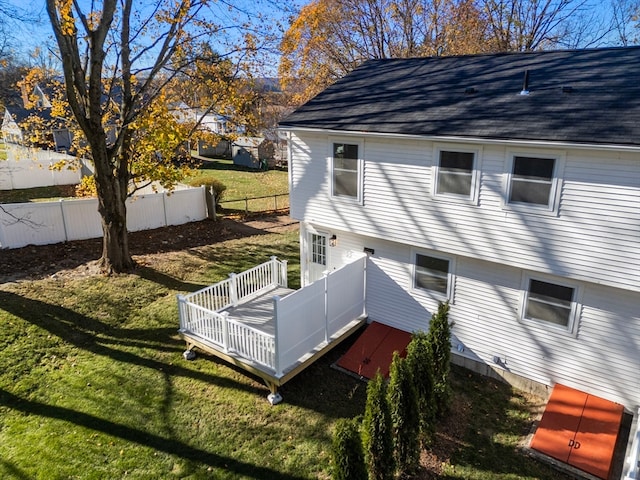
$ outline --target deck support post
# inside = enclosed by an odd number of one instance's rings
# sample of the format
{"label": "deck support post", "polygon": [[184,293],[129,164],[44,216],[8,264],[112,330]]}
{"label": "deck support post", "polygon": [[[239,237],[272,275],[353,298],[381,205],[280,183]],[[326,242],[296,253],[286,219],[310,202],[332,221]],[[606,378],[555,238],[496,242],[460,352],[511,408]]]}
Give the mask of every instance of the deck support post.
{"label": "deck support post", "polygon": [[270,259],[271,263],[270,270],[271,279],[270,280],[272,287],[277,287],[279,283],[278,278],[278,260],[276,256],[271,256]]}

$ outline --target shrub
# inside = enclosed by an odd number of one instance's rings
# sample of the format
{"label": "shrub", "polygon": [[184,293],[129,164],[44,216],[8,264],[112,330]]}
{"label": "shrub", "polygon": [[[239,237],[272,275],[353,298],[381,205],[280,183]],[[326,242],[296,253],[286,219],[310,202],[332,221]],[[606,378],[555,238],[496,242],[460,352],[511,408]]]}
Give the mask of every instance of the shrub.
{"label": "shrub", "polygon": [[431,355],[431,351],[426,332],[414,332],[407,348],[407,362],[413,378],[417,393],[420,431],[420,440],[423,446],[425,447],[431,444],[435,433],[435,414],[433,368],[433,363]]}
{"label": "shrub", "polygon": [[216,179],[212,179],[205,184],[205,187],[211,192],[216,206],[218,206],[221,201],[226,190],[227,186],[220,181]]}
{"label": "shrub", "polygon": [[360,430],[358,421],[354,419],[341,419],[337,421],[332,442],[333,472],[333,480],[367,480],[367,472],[365,463]]}
{"label": "shrub", "polygon": [[441,416],[448,411],[451,394],[451,389],[449,383],[451,337],[450,326],[448,319],[449,303],[439,303],[438,310],[431,318],[428,336],[433,371],[434,389],[434,401],[437,415]]}
{"label": "shrub", "polygon": [[392,425],[387,397],[385,380],[378,371],[373,379],[371,379],[367,387],[367,395],[362,434],[367,468],[370,480],[388,480],[394,477],[395,470],[393,450]]}
{"label": "shrub", "polygon": [[393,353],[393,358],[390,368],[388,391],[388,396],[394,444],[394,454],[397,467],[401,474],[409,474],[416,470],[419,463],[420,449],[419,432],[420,434],[418,403],[417,393],[407,361],[400,356],[397,351]]}
{"label": "shrub", "polygon": [[93,175],[88,176],[83,176],[80,183],[76,186],[75,191],[75,195],[78,197],[97,197],[97,192],[95,179]]}

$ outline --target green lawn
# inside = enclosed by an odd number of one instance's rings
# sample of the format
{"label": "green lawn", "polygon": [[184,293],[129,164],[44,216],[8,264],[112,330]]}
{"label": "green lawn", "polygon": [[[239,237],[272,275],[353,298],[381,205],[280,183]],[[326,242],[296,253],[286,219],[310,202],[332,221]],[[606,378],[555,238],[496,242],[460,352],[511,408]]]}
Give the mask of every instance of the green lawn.
{"label": "green lawn", "polygon": [[[288,194],[288,172],[281,170],[271,170],[264,172],[241,167],[235,166],[231,160],[211,160],[203,163],[202,168],[198,169],[192,176],[186,179],[184,183],[194,186],[205,184],[215,179],[223,183],[227,188],[224,193],[222,206],[229,214],[234,211],[243,212],[247,206],[250,211],[261,211],[274,209],[274,200],[273,195]],[[289,204],[288,197],[277,197],[277,205],[278,209],[288,208]],[[264,197],[272,196],[266,199],[250,201],[247,205],[242,199],[254,197]]]}
{"label": "green lawn", "polygon": [[[266,400],[268,389],[258,380],[202,354],[192,363],[183,359],[184,344],[178,337],[176,293],[194,290],[267,260],[271,254],[289,260],[291,286],[299,287],[298,234],[292,233],[249,237],[167,255],[163,261],[140,267],[135,274],[101,277],[45,279],[0,285],[0,479],[281,479],[288,480],[330,478],[330,448],[332,429],[337,419],[363,413],[366,385],[329,367],[341,352],[333,352],[281,388],[285,402],[272,408]],[[454,393],[464,407],[462,437],[454,439],[455,451],[445,470],[446,478],[508,479],[523,478],[560,478],[516,451],[516,445],[530,425],[530,406],[520,394],[503,385],[454,368]]]}

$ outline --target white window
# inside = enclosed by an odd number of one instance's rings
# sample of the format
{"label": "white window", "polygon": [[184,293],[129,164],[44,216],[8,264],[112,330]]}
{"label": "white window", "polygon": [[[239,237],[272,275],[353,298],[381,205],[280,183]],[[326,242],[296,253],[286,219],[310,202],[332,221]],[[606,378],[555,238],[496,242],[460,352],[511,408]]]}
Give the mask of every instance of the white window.
{"label": "white window", "polygon": [[562,160],[560,155],[555,156],[539,155],[514,154],[511,158],[508,176],[506,202],[510,207],[523,207],[530,211],[549,212],[557,211],[557,200],[558,186]]}
{"label": "white window", "polygon": [[526,277],[524,283],[524,299],[522,311],[522,318],[525,320],[531,320],[545,323],[562,328],[570,332],[573,331],[574,318],[577,310],[577,288],[574,286],[536,278]]}
{"label": "white window", "polygon": [[470,148],[464,145],[449,145],[441,144],[434,147],[433,181],[431,191],[435,198],[440,197],[449,201],[477,202],[478,196],[478,185],[480,156],[481,148]]}
{"label": "white window", "polygon": [[413,288],[419,291],[427,292],[440,299],[450,299],[452,290],[453,270],[453,259],[440,256],[435,256],[423,253],[414,253],[414,260]]}
{"label": "white window", "polygon": [[360,145],[351,143],[342,143],[334,142],[332,145],[332,196],[339,197],[361,201],[361,183],[362,171],[361,162],[359,155]]}
{"label": "white window", "polygon": [[323,235],[312,233],[311,236],[311,262],[318,265],[327,266],[326,236]]}

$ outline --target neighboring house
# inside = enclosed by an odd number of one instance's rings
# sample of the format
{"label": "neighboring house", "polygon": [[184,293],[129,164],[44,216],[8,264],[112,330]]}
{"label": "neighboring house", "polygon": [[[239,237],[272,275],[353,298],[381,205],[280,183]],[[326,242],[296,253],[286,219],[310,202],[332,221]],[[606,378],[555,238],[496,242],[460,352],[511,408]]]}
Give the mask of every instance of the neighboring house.
{"label": "neighboring house", "polygon": [[251,168],[265,168],[266,165],[273,165],[275,156],[276,149],[273,142],[262,137],[239,137],[232,142],[232,156],[234,164]]}
{"label": "neighboring house", "polygon": [[38,117],[47,124],[50,131],[45,136],[46,140],[42,145],[36,144],[35,146],[45,149],[53,149],[59,152],[67,152],[71,149],[72,136],[70,131],[66,128],[61,120],[53,119],[51,115],[51,103],[49,98],[50,92],[36,84],[33,91],[29,94],[23,91],[21,95],[17,95],[7,100],[1,130],[5,143],[24,144],[26,140],[22,124],[31,116]]}
{"label": "neighboring house", "polygon": [[370,319],[408,331],[425,330],[439,302],[451,302],[452,361],[512,379],[550,385],[561,383],[624,404],[629,410],[640,403],[640,81],[640,47],[625,48],[368,61],[283,120],[279,128],[288,135],[292,218],[301,221],[301,258],[303,285],[310,284],[358,253],[368,252],[366,311]]}

